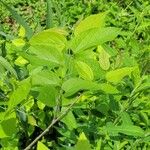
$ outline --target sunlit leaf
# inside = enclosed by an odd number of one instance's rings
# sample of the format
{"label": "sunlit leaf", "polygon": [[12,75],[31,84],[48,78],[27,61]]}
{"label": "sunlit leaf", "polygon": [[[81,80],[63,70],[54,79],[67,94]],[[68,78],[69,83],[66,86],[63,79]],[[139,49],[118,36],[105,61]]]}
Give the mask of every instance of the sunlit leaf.
{"label": "sunlit leaf", "polygon": [[42,143],[43,142],[38,141],[37,148],[37,150],[49,150],[49,148]]}
{"label": "sunlit leaf", "polygon": [[68,129],[72,130],[76,128],[77,128],[77,123],[75,118],[72,112],[70,111],[61,121],[65,124],[67,125]]}
{"label": "sunlit leaf", "polygon": [[92,47],[94,47],[102,44],[108,41],[110,41],[116,38],[120,31],[120,29],[111,27],[107,27],[105,28],[95,28],[87,30],[83,32],[79,35],[73,38],[71,42],[71,46],[70,44],[72,50],[76,53],[83,51]]}
{"label": "sunlit leaf", "polygon": [[117,83],[121,81],[125,76],[130,76],[132,71],[134,70],[134,67],[123,67],[125,68],[118,69],[111,71],[107,72],[106,77],[107,81],[111,82],[116,84]]}
{"label": "sunlit leaf", "polygon": [[100,46],[99,45],[97,50],[99,54],[99,61],[100,67],[104,70],[108,70],[110,67],[110,60],[109,62],[110,55],[103,49],[104,48]]}
{"label": "sunlit leaf", "polygon": [[83,132],[79,135],[79,136],[77,144],[75,146],[75,150],[83,150],[83,149],[87,150],[91,150],[91,146],[88,140]]}
{"label": "sunlit leaf", "polygon": [[9,101],[8,109],[11,109],[16,106],[24,100],[26,99],[30,91],[31,87],[30,78],[28,78],[20,82],[18,87],[11,95]]}
{"label": "sunlit leaf", "polygon": [[91,15],[83,20],[83,21],[80,22],[75,29],[74,34],[77,35],[78,35],[84,31],[88,30],[89,29],[99,27],[103,27],[105,23],[105,21],[106,13],[99,13],[101,14],[97,14]]}
{"label": "sunlit leaf", "polygon": [[94,77],[92,69],[84,62],[80,61],[77,61],[76,64],[76,68],[78,72],[78,73],[83,79],[88,80],[93,80]]}

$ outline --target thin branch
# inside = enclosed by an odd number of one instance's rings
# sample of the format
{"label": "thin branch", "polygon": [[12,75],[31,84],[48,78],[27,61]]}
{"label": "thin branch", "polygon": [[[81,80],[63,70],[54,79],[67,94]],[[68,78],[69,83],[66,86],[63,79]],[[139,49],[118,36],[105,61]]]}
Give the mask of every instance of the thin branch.
{"label": "thin branch", "polygon": [[37,137],[23,150],[29,150],[39,141],[37,140],[41,140],[39,139],[42,138],[48,131],[49,133],[49,131],[53,125],[64,117],[71,109],[74,105],[75,104],[76,104],[78,100],[79,102],[79,100],[81,96],[81,95],[72,103],[71,103],[69,107],[63,112],[61,113],[63,114],[59,114],[61,115],[56,118],[57,119],[52,120],[51,124]]}

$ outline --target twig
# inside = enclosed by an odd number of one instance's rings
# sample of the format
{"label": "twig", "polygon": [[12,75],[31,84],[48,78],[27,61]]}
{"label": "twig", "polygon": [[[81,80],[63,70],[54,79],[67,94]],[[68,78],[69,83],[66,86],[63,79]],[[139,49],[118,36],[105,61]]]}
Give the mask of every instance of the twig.
{"label": "twig", "polygon": [[60,117],[59,115],[56,119],[52,120],[51,124],[37,137],[23,150],[29,150],[37,143],[40,138],[44,136],[48,131],[49,133],[50,128],[57,122],[63,118],[70,110],[76,102],[80,99],[81,95],[72,103],[71,103],[69,107],[61,114],[60,113]]}

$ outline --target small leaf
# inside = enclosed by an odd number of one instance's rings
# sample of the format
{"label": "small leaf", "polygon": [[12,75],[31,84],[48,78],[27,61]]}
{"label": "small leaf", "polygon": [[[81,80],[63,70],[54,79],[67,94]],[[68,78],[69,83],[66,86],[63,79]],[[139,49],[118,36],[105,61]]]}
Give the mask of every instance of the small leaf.
{"label": "small leaf", "polygon": [[24,19],[12,8],[7,5],[6,2],[2,1],[0,1],[6,8],[11,14],[14,19],[21,25],[25,28],[26,32],[26,35],[28,39],[31,38],[31,37],[33,33],[32,29],[30,27],[26,22],[25,19]]}
{"label": "small leaf", "polygon": [[104,70],[108,70],[110,67],[110,60],[109,62],[110,55],[104,50],[102,46],[98,46],[98,49],[97,50],[99,54],[99,61],[100,67]]}
{"label": "small leaf", "polygon": [[22,38],[24,38],[26,33],[25,28],[22,26],[20,26],[19,32],[18,36]]}
{"label": "small leaf", "polygon": [[15,64],[19,66],[23,66],[29,63],[28,61],[21,56],[20,56],[15,60]]}
{"label": "small leaf", "polygon": [[88,80],[93,80],[94,77],[92,69],[85,63],[81,61],[77,61],[76,64],[76,68],[79,74],[83,79]]}
{"label": "small leaf", "polygon": [[49,148],[45,146],[42,142],[38,141],[37,148],[37,150],[49,150]]}
{"label": "small leaf", "polygon": [[91,150],[91,146],[88,140],[83,132],[79,135],[79,136],[77,144],[75,146],[75,150],[83,150],[83,149],[87,150]]}
{"label": "small leaf", "polygon": [[117,84],[118,83],[126,76],[130,76],[131,73],[134,69],[134,67],[126,67],[119,69],[107,72],[106,77],[107,81]]}
{"label": "small leaf", "polygon": [[23,47],[25,45],[25,41],[22,39],[16,39],[12,40],[12,43],[17,47]]}
{"label": "small leaf", "polygon": [[4,59],[1,55],[0,57],[0,64],[5,68],[13,75],[17,78],[18,78],[17,75],[17,73],[16,72],[6,59]]}
{"label": "small leaf", "polygon": [[37,125],[36,121],[34,117],[30,115],[29,117],[28,115],[28,123],[33,126],[37,126]]}
{"label": "small leaf", "polygon": [[80,33],[89,29],[99,27],[103,27],[105,23],[105,21],[106,13],[99,13],[101,14],[97,14],[91,15],[83,20],[84,21],[81,21],[75,29],[74,33],[75,35],[79,35]]}

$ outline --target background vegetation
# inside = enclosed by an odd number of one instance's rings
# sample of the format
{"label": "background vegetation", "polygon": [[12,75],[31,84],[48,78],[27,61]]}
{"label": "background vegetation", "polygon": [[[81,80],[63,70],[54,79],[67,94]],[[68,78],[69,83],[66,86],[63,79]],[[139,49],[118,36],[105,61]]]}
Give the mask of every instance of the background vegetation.
{"label": "background vegetation", "polygon": [[[150,150],[150,99],[149,95],[150,87],[150,16],[150,4],[149,0],[111,0],[113,1],[105,0],[44,0],[0,0],[0,71],[0,147],[5,150],[18,149],[33,149],[44,150],[48,149],[69,150],[73,149],[78,150],[86,149],[87,150],[120,150],[124,149],[131,150]],[[36,136],[40,138],[35,140]]]}

